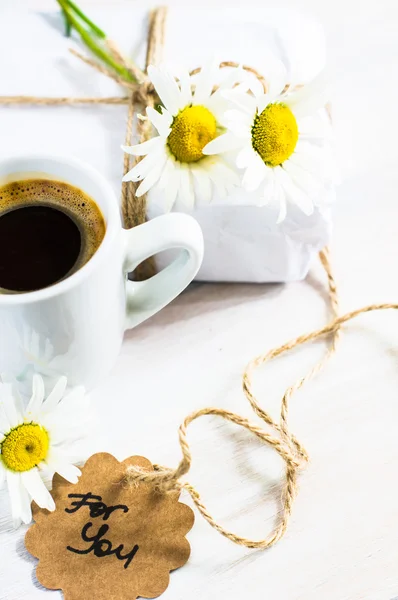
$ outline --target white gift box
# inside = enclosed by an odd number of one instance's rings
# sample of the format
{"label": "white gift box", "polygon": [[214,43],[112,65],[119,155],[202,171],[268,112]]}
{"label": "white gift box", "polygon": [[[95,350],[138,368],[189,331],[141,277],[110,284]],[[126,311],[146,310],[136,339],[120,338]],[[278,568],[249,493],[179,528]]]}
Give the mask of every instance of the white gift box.
{"label": "white gift box", "polygon": [[[318,23],[293,11],[258,7],[238,9],[170,8],[165,38],[164,61],[171,69],[199,67],[211,58],[234,61],[252,66],[266,77],[275,73],[279,60],[284,64],[290,85],[304,84],[312,79],[323,69],[325,60],[325,44],[323,30]],[[316,208],[313,215],[305,216],[300,210],[290,206],[286,220],[277,226],[277,213],[270,208],[255,206],[255,197],[238,188],[233,196],[222,200],[216,197],[210,206],[196,206],[192,213],[202,227],[205,239],[205,259],[197,278],[206,281],[280,282],[302,279],[306,276],[313,257],[329,240],[331,228],[330,208]],[[0,65],[0,95],[72,96],[112,96],[125,94],[116,84],[70,55],[70,46],[81,49],[78,38],[68,39],[63,36],[63,23],[59,12],[44,13],[32,12],[29,18],[19,19],[17,6],[0,7],[0,21],[8,30],[17,32],[18,38],[10,53],[7,37],[0,38],[0,53],[5,58]],[[72,154],[92,164],[110,180],[116,192],[120,193],[123,157],[120,147],[125,138],[126,108],[122,106],[18,107],[0,107],[1,155],[9,155],[22,150]],[[128,3],[109,8],[89,6],[89,15],[142,67],[144,62],[147,27],[147,8]],[[148,219],[162,212],[162,199],[157,191],[148,194]],[[159,268],[168,261],[167,257],[158,257]],[[177,201],[174,210],[184,210],[183,204]]]}
{"label": "white gift box", "polygon": [[[298,209],[293,209],[282,224],[277,225],[275,212],[271,213],[266,207],[246,206],[213,206],[196,210],[191,213],[198,221],[202,228],[205,242],[205,252],[202,266],[196,278],[200,281],[243,282],[285,282],[301,280],[307,276],[314,255],[329,242],[331,230],[330,209],[316,209],[312,216],[307,216]],[[165,256],[157,259],[159,268],[165,266],[169,261]]]}

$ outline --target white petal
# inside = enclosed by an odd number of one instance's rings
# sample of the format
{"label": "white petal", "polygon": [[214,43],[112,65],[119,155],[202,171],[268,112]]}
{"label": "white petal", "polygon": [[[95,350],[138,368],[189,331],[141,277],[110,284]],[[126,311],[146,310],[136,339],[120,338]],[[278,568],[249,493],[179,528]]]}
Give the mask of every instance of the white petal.
{"label": "white petal", "polygon": [[220,69],[221,73],[221,79],[219,83],[219,90],[222,91],[230,89],[234,87],[236,83],[239,83],[246,80],[246,76],[244,71],[241,66],[226,69],[224,68]]}
{"label": "white petal", "polygon": [[287,204],[285,195],[283,192],[283,190],[279,190],[278,194],[279,198],[278,198],[280,209],[277,221],[277,224],[279,224],[285,220],[287,213]]}
{"label": "white petal", "polygon": [[257,154],[253,148],[252,144],[250,143],[246,145],[242,148],[242,149],[237,156],[236,160],[236,164],[238,168],[242,169],[246,169],[251,161],[253,157],[253,155]]}
{"label": "white petal", "polygon": [[182,201],[185,207],[189,210],[193,209],[195,202],[194,191],[192,183],[190,169],[188,168],[181,168],[180,177],[180,182],[179,197]]}
{"label": "white petal", "polygon": [[327,140],[329,141],[333,139],[333,130],[328,120],[324,119],[320,117],[314,117],[308,116],[302,118],[298,120],[298,124],[299,134],[300,139],[318,140],[321,141]]}
{"label": "white petal", "polygon": [[[288,77],[286,68],[282,60],[278,59],[272,54],[267,54],[266,58],[262,57],[266,64],[266,69],[264,73],[266,81],[266,85],[267,93],[275,97],[280,94],[284,88]],[[256,97],[257,98],[261,97],[264,93],[264,87],[254,74],[248,72],[247,76],[250,82],[250,88]],[[278,39],[276,43],[279,47],[280,40]],[[285,54],[285,49],[281,49],[281,52]],[[253,79],[254,83],[251,83],[251,79]]]}
{"label": "white petal", "polygon": [[67,446],[79,440],[84,439],[87,435],[88,430],[90,426],[90,422],[88,418],[77,416],[75,417],[76,423],[53,423],[47,426],[44,422],[43,424],[50,434],[50,441],[52,446]]}
{"label": "white petal", "polygon": [[192,99],[191,78],[188,72],[184,70],[181,74],[180,77],[181,101],[184,106],[188,106],[192,103]]}
{"label": "white petal", "polygon": [[[90,411],[86,410],[87,406],[81,411],[76,411],[74,416],[58,410],[56,416],[52,413],[48,416],[43,417],[41,421],[43,425],[49,432],[51,445],[64,443],[68,443],[85,435],[90,426],[91,422]],[[84,398],[84,405],[88,401]],[[64,415],[65,419],[61,419]]]}
{"label": "white petal", "polygon": [[330,96],[329,87],[326,82],[324,74],[322,73],[311,82],[305,85],[297,90],[287,94],[283,101],[291,108],[295,116],[298,117],[314,114],[321,108],[325,106],[328,101]]}
{"label": "white petal", "polygon": [[294,153],[289,160],[293,160],[298,165],[315,176],[319,175],[319,177],[323,178],[323,170],[322,165],[324,153],[322,149],[311,144],[307,141],[298,140]]}
{"label": "white petal", "polygon": [[149,189],[155,185],[161,176],[167,160],[165,152],[159,159],[159,161],[147,175],[143,181],[139,186],[136,191],[136,196],[139,197],[145,194]]}
{"label": "white petal", "polygon": [[287,212],[287,201],[285,192],[281,182],[281,174],[282,170],[281,167],[276,167],[273,169],[274,181],[274,190],[273,197],[271,201],[272,205],[279,207],[279,214],[276,222],[279,224],[285,220]]}
{"label": "white petal", "polygon": [[[286,65],[279,59],[274,58],[268,62],[267,67],[266,73],[267,87],[267,93],[275,98],[281,95],[286,86],[290,77],[287,70]],[[268,56],[269,60],[272,57]]]}
{"label": "white petal", "polygon": [[235,123],[238,123],[246,128],[251,130],[253,124],[253,120],[252,116],[245,112],[237,109],[230,109],[225,112],[225,118],[228,126]]}
{"label": "white petal", "polygon": [[224,134],[217,137],[206,145],[202,150],[203,154],[208,155],[213,155],[218,154],[239,148],[242,144],[242,140],[237,137],[231,133],[228,132]]}
{"label": "white petal", "polygon": [[22,421],[24,412],[24,403],[20,394],[18,381],[14,378],[13,379],[11,383],[12,387],[12,392],[14,403],[19,419],[19,421]]}
{"label": "white petal", "polygon": [[210,98],[202,103],[213,115],[218,123],[223,126],[227,126],[226,125],[225,113],[229,106],[228,101],[218,92],[211,94]]}
{"label": "white petal", "polygon": [[165,152],[163,144],[151,152],[145,158],[141,160],[123,177],[123,181],[133,181],[137,182],[143,180],[161,160],[162,155],[164,156]]}
{"label": "white petal", "polygon": [[6,480],[6,469],[4,468],[2,460],[0,460],[0,489],[3,487]]}
{"label": "white petal", "polygon": [[20,516],[23,523],[28,525],[32,521],[32,517],[31,498],[27,490],[22,483],[20,478],[20,486],[21,508],[21,512]]}
{"label": "white petal", "polygon": [[299,161],[302,166],[316,178],[328,183],[335,184],[339,182],[339,170],[334,156],[329,145],[321,147],[307,141],[298,140],[294,154],[294,160],[295,162]]}
{"label": "white petal", "polygon": [[309,215],[313,214],[314,208],[313,202],[310,197],[294,184],[290,177],[282,167],[280,167],[279,175],[281,184],[288,198],[291,202],[295,204],[302,210],[304,214]]}
{"label": "white petal", "polygon": [[182,95],[175,79],[168,71],[160,67],[155,67],[150,65],[148,68],[148,74],[163,104],[170,113],[175,116],[182,107]]}
{"label": "white petal", "polygon": [[222,161],[218,160],[208,170],[208,174],[212,181],[218,193],[221,198],[225,198],[230,191],[234,188],[234,186],[239,184],[240,180],[237,174],[224,164]]}
{"label": "white petal", "polygon": [[36,503],[40,507],[51,511],[55,510],[55,504],[51,495],[41,478],[37,467],[21,473],[21,477],[22,483],[32,498]]}
{"label": "white petal", "polygon": [[19,412],[13,396],[12,384],[6,383],[8,384],[1,384],[0,391],[0,406],[2,409],[2,415],[0,419],[2,427],[7,431],[11,428],[15,427],[23,421],[23,417]]}
{"label": "white petal", "polygon": [[56,472],[60,475],[65,479],[71,483],[77,483],[79,478],[81,474],[81,470],[77,467],[71,464],[66,464],[60,465],[60,463],[57,467]]}
{"label": "white petal", "polygon": [[239,108],[248,114],[252,116],[256,114],[257,104],[256,99],[248,94],[244,94],[240,93],[235,90],[228,91],[222,92],[222,95],[234,104]]}
{"label": "white petal", "polygon": [[84,385],[79,385],[74,387],[63,397],[62,402],[62,406],[68,408],[72,412],[74,412],[82,402],[84,397],[86,396],[86,391]]}
{"label": "white petal", "polygon": [[45,391],[43,379],[40,375],[36,374],[33,377],[32,387],[33,387],[32,395],[27,407],[25,415],[25,419],[30,420],[36,419],[39,412],[41,408],[44,398]]}
{"label": "white petal", "polygon": [[250,87],[247,81],[244,81],[239,84],[233,87],[232,91],[231,89],[230,91],[237,94],[243,95],[247,94],[250,90]]}
{"label": "white petal", "polygon": [[248,191],[254,191],[258,189],[261,183],[265,179],[267,167],[264,162],[258,154],[254,152],[250,161],[247,168],[242,181],[242,186]]}
{"label": "white petal", "polygon": [[259,80],[254,74],[250,72],[246,72],[247,83],[248,83],[249,88],[257,99],[262,97],[264,94],[264,89],[263,85]]}
{"label": "white petal", "polygon": [[1,444],[1,439],[4,434],[5,434],[12,428],[7,416],[4,410],[4,408],[1,404],[1,400],[0,402],[0,442]]}
{"label": "white petal", "polygon": [[56,407],[63,397],[66,390],[67,384],[67,379],[64,375],[58,379],[58,380],[42,406],[42,414],[48,413]]}
{"label": "white petal", "polygon": [[60,403],[47,413],[42,414],[40,423],[50,431],[52,437],[54,428],[68,427],[71,425],[78,426],[77,419],[80,422],[86,418],[89,414],[90,402],[89,396],[85,394],[85,390],[83,386],[77,386],[67,395],[62,399]]}
{"label": "white petal", "polygon": [[264,192],[262,196],[261,206],[265,206],[273,199],[267,193],[270,189],[274,195],[275,186],[275,182],[274,169],[267,166],[264,172],[264,178],[262,182]]}
{"label": "white petal", "polygon": [[198,193],[198,197],[202,202],[206,204],[210,203],[212,196],[212,188],[211,181],[207,172],[205,168],[197,167],[192,169],[192,174],[194,178],[197,187]]}
{"label": "white petal", "polygon": [[214,85],[217,79],[218,65],[215,61],[211,61],[202,68],[195,78],[195,84],[194,101],[195,105],[202,104],[208,100],[211,95]]}
{"label": "white petal", "polygon": [[175,203],[178,194],[180,183],[180,173],[181,169],[179,168],[178,163],[174,163],[174,168],[170,172],[169,181],[168,185],[166,189],[165,204],[165,212],[171,211]]}
{"label": "white petal", "polygon": [[263,206],[270,205],[280,208],[280,203],[279,201],[280,195],[276,187],[276,180],[275,176],[274,169],[270,168],[267,171],[267,176],[265,179],[265,184],[264,186],[261,205]]}
{"label": "white petal", "polygon": [[124,152],[136,156],[145,156],[153,150],[160,144],[162,145],[164,142],[160,136],[156,136],[140,144],[132,146],[121,146]]}
{"label": "white petal", "polygon": [[294,162],[294,160],[288,159],[283,164],[283,168],[285,171],[291,178],[295,185],[296,185],[305,193],[313,197],[317,195],[323,186],[322,182],[318,179],[312,176],[312,174],[305,170]]}
{"label": "white petal", "polygon": [[167,110],[161,113],[151,107],[147,107],[147,115],[151,122],[157,130],[162,137],[167,138],[170,133],[170,129],[173,119],[171,114]]}
{"label": "white petal", "polygon": [[279,210],[278,217],[276,223],[279,224],[285,219],[287,212],[287,208],[286,197],[278,176],[279,171],[281,171],[280,167],[276,167],[268,170],[269,177],[266,180],[263,199],[264,200],[264,204]]}
{"label": "white petal", "polygon": [[[222,78],[217,89],[211,95],[203,104],[211,111],[221,125],[226,125],[225,117],[225,113],[230,106],[230,101],[225,97],[223,92],[228,91],[232,91],[234,85],[238,82],[242,80],[244,72],[239,66],[238,68],[226,69],[220,69],[219,72]],[[245,93],[248,88],[246,87],[241,93]],[[228,73],[223,77],[224,71],[228,71]]]}
{"label": "white petal", "polygon": [[52,471],[58,473],[62,477],[71,483],[77,483],[78,479],[81,474],[81,470],[77,467],[67,461],[66,458],[62,456],[61,452],[57,452],[52,448],[51,454],[46,462],[48,466]]}
{"label": "white petal", "polygon": [[265,94],[258,99],[258,113],[261,114],[266,107],[274,101],[275,101],[275,97],[270,94]]}
{"label": "white petal", "polygon": [[235,137],[239,138],[245,142],[252,139],[252,121],[250,125],[245,124],[241,121],[230,121],[228,124],[228,128],[231,133],[235,135]]}
{"label": "white petal", "polygon": [[227,165],[223,160],[219,159],[217,161],[216,167],[219,173],[224,177],[226,186],[228,190],[232,190],[236,186],[241,185],[241,179],[236,170]]}
{"label": "white petal", "polygon": [[216,169],[213,169],[208,172],[209,176],[210,179],[215,188],[217,193],[220,197],[220,198],[224,198],[226,197],[226,193],[225,184],[223,179],[219,174]]}
{"label": "white petal", "polygon": [[10,500],[12,517],[15,525],[17,525],[17,522],[21,520],[23,511],[22,506],[21,483],[21,478],[20,474],[12,471],[7,470],[7,483]]}
{"label": "white petal", "polygon": [[168,187],[171,175],[172,170],[173,172],[174,166],[174,161],[169,158],[168,158],[158,183],[156,187],[160,190],[164,190]]}

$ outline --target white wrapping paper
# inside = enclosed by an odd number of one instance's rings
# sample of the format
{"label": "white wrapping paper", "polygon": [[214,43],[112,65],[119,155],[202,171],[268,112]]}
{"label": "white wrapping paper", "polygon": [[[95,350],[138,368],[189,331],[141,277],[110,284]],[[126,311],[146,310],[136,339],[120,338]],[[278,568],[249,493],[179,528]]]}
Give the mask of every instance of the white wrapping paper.
{"label": "white wrapping paper", "polygon": [[[312,79],[325,65],[325,45],[323,31],[319,24],[294,12],[270,8],[216,9],[179,8],[170,9],[166,34],[165,61],[172,68],[196,68],[214,56],[222,60],[232,60],[251,65],[267,76],[276,70],[275,57],[285,65],[291,84],[304,83]],[[214,205],[198,208],[192,213],[202,226],[205,239],[205,259],[197,279],[212,281],[235,281],[272,282],[297,280],[306,277],[313,255],[329,241],[331,222],[329,209],[317,210],[309,218],[296,209],[290,209],[285,223],[276,226],[276,213],[269,209],[250,206],[253,199],[240,189],[228,201],[232,206],[216,198]],[[18,6],[0,6],[0,23],[16,31],[15,46],[10,49],[8,43],[0,39],[0,95],[85,96],[124,95],[119,86],[70,55],[68,47],[81,48],[78,38],[68,39],[63,36],[63,23],[59,12],[46,13],[32,12],[29,18],[19,19]],[[126,109],[122,106],[74,106],[66,107],[0,107],[0,156],[35,151],[74,155],[98,168],[111,182],[116,192],[120,194],[123,156],[120,147],[125,135]],[[89,6],[90,16],[141,66],[144,62],[148,9],[141,4],[130,3],[109,8]],[[161,198],[150,193],[151,208],[148,217],[161,213]],[[160,266],[168,257],[160,257]],[[175,210],[184,208],[178,202]]]}

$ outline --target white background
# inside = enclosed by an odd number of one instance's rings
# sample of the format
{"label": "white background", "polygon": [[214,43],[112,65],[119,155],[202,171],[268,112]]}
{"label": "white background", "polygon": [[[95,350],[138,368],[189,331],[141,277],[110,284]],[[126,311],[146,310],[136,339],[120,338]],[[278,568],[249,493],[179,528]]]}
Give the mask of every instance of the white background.
{"label": "white background", "polygon": [[[193,549],[189,564],[173,575],[164,600],[265,598],[284,600],[387,600],[398,597],[398,436],[398,315],[387,313],[363,316],[347,327],[337,355],[323,373],[292,400],[291,426],[306,446],[313,460],[300,478],[300,490],[286,537],[268,552],[248,551],[222,538],[198,516],[189,538]],[[187,413],[206,405],[218,405],[251,417],[241,390],[241,373],[249,358],[323,323],[328,319],[322,272],[317,264],[305,282],[288,285],[195,285],[161,313],[126,336],[123,351],[110,377],[92,394],[97,418],[96,448],[114,453],[119,458],[138,453],[163,464],[174,466],[180,458],[176,428]],[[398,6],[395,0],[362,1],[346,0],[290,0],[278,4],[299,7],[317,16],[326,28],[329,64],[336,83],[333,104],[339,158],[344,177],[336,205],[333,257],[344,312],[364,304],[398,301],[398,229],[397,110]],[[225,525],[245,536],[261,537],[271,530],[276,512],[283,466],[271,451],[261,446],[247,434],[213,419],[203,419],[189,431],[195,465],[188,479],[198,487],[213,514]],[[47,592],[35,581],[33,560],[23,550],[23,531],[12,532],[5,493],[0,495],[0,598],[9,600],[59,597],[59,592]],[[301,350],[264,368],[256,376],[256,389],[262,404],[276,414],[284,388],[313,364],[325,351],[322,343]],[[3,94],[11,83],[7,66],[16,54],[18,31],[10,31],[1,21],[0,90]],[[1,134],[8,114],[4,108],[0,110],[0,153],[31,143],[20,126],[14,136]],[[53,8],[51,0],[1,1],[1,5],[17,10],[22,23],[28,10]],[[135,6],[144,4],[127,0],[120,4]],[[118,2],[103,3],[117,7]]]}

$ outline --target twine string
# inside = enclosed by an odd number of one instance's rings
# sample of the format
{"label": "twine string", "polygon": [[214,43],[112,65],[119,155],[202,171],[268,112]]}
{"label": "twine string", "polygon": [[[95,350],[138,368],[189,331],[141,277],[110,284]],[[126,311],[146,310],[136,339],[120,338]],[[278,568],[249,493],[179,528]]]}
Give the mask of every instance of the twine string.
{"label": "twine string", "polygon": [[[132,141],[134,116],[138,110],[147,107],[154,107],[156,98],[155,91],[147,75],[148,65],[156,65],[160,60],[164,42],[164,34],[167,11],[166,7],[160,7],[150,12],[148,40],[147,45],[145,73],[141,76],[141,86],[131,94],[127,120],[125,145],[132,145]],[[122,197],[121,202],[125,227],[130,229],[146,222],[147,195],[137,196],[136,192],[140,182],[122,182]],[[139,281],[145,280],[156,274],[156,266],[154,257],[149,257],[135,269],[134,278]],[[136,127],[139,144],[150,138],[152,131],[151,122],[146,118],[138,118]],[[144,157],[136,157],[134,161],[130,155],[125,154],[123,168],[124,176],[136,164]]]}
{"label": "twine string", "polygon": [[[182,459],[175,470],[155,465],[154,471],[150,472],[133,466],[128,468],[125,479],[133,486],[142,483],[152,484],[159,492],[165,493],[183,488],[187,490],[197,508],[207,522],[222,535],[235,543],[249,548],[266,549],[279,541],[286,531],[294,500],[297,493],[297,478],[299,470],[303,468],[308,461],[308,454],[297,438],[289,431],[288,422],[289,403],[292,395],[323,368],[335,351],[340,329],[340,325],[329,331],[331,335],[331,344],[324,358],[320,361],[303,377],[287,389],[281,401],[280,422],[275,422],[269,413],[261,408],[254,394],[251,381],[254,370],[260,365],[274,357],[274,350],[249,362],[243,375],[243,390],[255,414],[273,430],[273,434],[268,433],[257,425],[238,415],[222,409],[213,407],[201,409],[187,416],[179,429],[179,441],[182,453]],[[218,416],[248,430],[264,443],[272,447],[285,462],[285,482],[282,497],[282,508],[279,520],[271,534],[262,540],[252,540],[238,535],[226,529],[215,520],[203,502],[198,491],[189,482],[181,482],[181,478],[189,472],[192,460],[190,448],[187,437],[187,426],[197,419],[209,415]],[[334,319],[338,317],[338,298],[336,285],[331,268],[329,251],[326,247],[320,254],[320,260],[327,274],[331,306]]]}
{"label": "twine string", "polygon": [[[89,66],[93,69],[111,79],[117,83],[125,88],[133,91],[134,92],[137,88],[139,84],[127,81],[115,73],[115,72],[87,56],[72,48],[70,48],[69,51],[72,55]],[[127,66],[123,58],[123,66],[126,67]]]}
{"label": "twine string", "polygon": [[[148,472],[133,466],[129,467],[126,477],[132,486],[140,482],[153,484],[160,493],[183,488],[187,490],[199,511],[208,523],[222,535],[237,544],[250,548],[265,549],[275,544],[285,533],[297,490],[297,478],[298,472],[308,460],[308,456],[302,446],[297,441],[293,442],[293,438],[287,427],[287,418],[288,400],[290,396],[285,394],[282,405],[285,403],[285,418],[280,425],[275,424],[271,417],[267,415],[267,423],[272,425],[273,429],[284,434],[281,438],[272,436],[240,416],[222,409],[212,408],[207,408],[194,412],[185,419],[179,430],[179,439],[183,457],[176,470],[168,469],[156,466],[154,472]],[[253,433],[263,441],[274,448],[286,463],[286,478],[282,509],[280,519],[273,532],[267,537],[261,540],[252,540],[235,534],[227,530],[219,524],[209,512],[196,489],[190,483],[182,483],[178,480],[189,471],[192,457],[187,439],[187,426],[196,419],[206,415],[216,415],[244,427]],[[251,374],[253,368],[264,364],[302,345],[328,335],[332,335],[332,345],[325,358],[329,358],[340,332],[341,326],[347,322],[363,314],[374,311],[392,309],[398,309],[398,304],[394,303],[369,305],[334,318],[330,323],[323,327],[298,337],[254,359],[249,365]],[[319,370],[320,366],[325,364],[324,358],[309,374],[289,389],[296,390]],[[252,397],[250,403],[258,408],[257,401]],[[292,447],[300,448],[300,452],[292,454]],[[250,388],[250,379],[247,370],[244,375],[244,379],[249,380]],[[261,408],[258,414],[262,415],[266,414]]]}
{"label": "twine string", "polygon": [[126,105],[129,101],[128,97],[91,97],[48,97],[26,96],[0,96],[0,104],[5,106],[9,105],[24,106],[30,105],[45,106],[56,106],[89,105],[97,104],[100,105]]}
{"label": "twine string", "polygon": [[[61,104],[65,105],[90,104],[128,104],[129,100],[129,96],[105,97],[52,97],[20,95],[10,96],[0,96],[0,105],[21,105],[56,106]],[[70,47],[69,52],[74,56],[95,70],[106,76],[125,88],[134,92],[137,96],[141,95],[146,102],[146,94],[154,92],[151,82],[145,75],[141,83],[128,82],[109,69],[87,56]],[[251,72],[259,79],[263,86],[265,91],[269,88],[266,79],[257,71],[252,67],[232,61],[224,61],[220,63],[220,68],[236,68],[240,67],[244,70]],[[201,71],[201,67],[191,70],[189,75],[195,75]],[[130,63],[122,63],[129,68]],[[108,44],[112,42],[107,40]]]}

